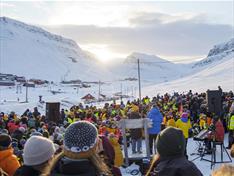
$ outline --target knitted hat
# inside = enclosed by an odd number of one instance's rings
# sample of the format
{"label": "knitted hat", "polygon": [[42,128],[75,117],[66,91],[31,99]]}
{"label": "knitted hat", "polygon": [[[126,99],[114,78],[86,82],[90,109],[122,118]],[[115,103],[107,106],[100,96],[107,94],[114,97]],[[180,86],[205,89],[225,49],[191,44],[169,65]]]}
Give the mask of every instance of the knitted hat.
{"label": "knitted hat", "polygon": [[43,136],[40,132],[36,131],[34,133],[33,131],[30,135],[30,137],[33,136]]}
{"label": "knitted hat", "polygon": [[182,112],[181,118],[188,118],[188,113],[184,112],[183,114]]}
{"label": "knitted hat", "polygon": [[0,134],[4,134],[2,133],[6,134],[9,134],[8,130],[6,129],[2,129],[0,132]]}
{"label": "knitted hat", "polygon": [[38,165],[43,163],[47,161],[53,156],[55,152],[55,148],[53,142],[50,140],[44,137],[38,136],[33,136],[29,138],[25,144],[24,148],[23,153],[24,164],[30,166]]}
{"label": "knitted hat", "polygon": [[79,121],[69,125],[65,132],[64,139],[64,149],[71,152],[76,153],[86,152],[93,148],[97,142],[98,136],[97,128],[91,123],[86,121]]}
{"label": "knitted hat", "polygon": [[163,157],[176,156],[181,156],[184,154],[185,146],[185,139],[181,130],[173,127],[169,127],[160,132],[161,133],[157,136],[156,143],[156,147],[158,152],[163,159]]}
{"label": "knitted hat", "polygon": [[1,134],[0,135],[0,147],[3,148],[7,148],[11,145],[12,141],[11,137],[7,134],[3,133]]}
{"label": "knitted hat", "polygon": [[25,133],[26,129],[23,127],[19,127],[19,131],[22,131],[20,132]]}

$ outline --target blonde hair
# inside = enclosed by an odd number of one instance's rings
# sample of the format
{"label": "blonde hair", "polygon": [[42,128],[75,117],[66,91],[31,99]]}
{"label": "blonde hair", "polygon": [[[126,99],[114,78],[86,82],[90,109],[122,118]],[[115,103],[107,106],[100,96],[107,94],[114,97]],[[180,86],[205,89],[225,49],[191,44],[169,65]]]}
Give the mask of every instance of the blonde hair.
{"label": "blonde hair", "polygon": [[234,166],[225,164],[226,165],[222,165],[219,169],[215,170],[212,174],[212,176],[233,176],[234,170]]}
{"label": "blonde hair", "polygon": [[1,167],[0,170],[0,176],[7,176],[9,175],[5,172],[4,171]]}
{"label": "blonde hair", "polygon": [[234,143],[231,148],[230,154],[232,155],[230,156],[234,158]]}
{"label": "blonde hair", "polygon": [[154,155],[154,156],[151,163],[150,167],[147,172],[145,176],[150,176],[151,171],[152,171],[159,160],[160,157],[159,154],[158,154]]}

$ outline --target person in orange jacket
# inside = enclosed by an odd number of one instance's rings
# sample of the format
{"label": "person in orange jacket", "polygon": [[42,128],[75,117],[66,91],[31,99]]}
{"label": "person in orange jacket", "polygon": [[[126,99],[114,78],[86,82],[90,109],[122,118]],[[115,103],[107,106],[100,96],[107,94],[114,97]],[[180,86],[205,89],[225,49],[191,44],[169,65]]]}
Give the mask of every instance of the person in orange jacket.
{"label": "person in orange jacket", "polygon": [[15,172],[20,166],[20,164],[16,157],[13,153],[13,148],[11,147],[12,141],[11,137],[7,134],[3,134],[5,133],[1,134],[0,135],[0,168],[2,168],[8,175],[9,176],[13,176]]}

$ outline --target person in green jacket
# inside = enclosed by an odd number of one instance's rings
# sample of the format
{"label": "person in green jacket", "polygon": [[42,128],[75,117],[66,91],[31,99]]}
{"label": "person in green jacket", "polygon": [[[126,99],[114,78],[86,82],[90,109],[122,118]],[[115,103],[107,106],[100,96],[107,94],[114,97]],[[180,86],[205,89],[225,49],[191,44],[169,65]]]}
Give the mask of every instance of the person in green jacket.
{"label": "person in green jacket", "polygon": [[227,149],[231,149],[232,145],[233,143],[234,145],[234,110],[231,111],[233,112],[230,112],[228,124],[229,135],[228,138],[228,145]]}

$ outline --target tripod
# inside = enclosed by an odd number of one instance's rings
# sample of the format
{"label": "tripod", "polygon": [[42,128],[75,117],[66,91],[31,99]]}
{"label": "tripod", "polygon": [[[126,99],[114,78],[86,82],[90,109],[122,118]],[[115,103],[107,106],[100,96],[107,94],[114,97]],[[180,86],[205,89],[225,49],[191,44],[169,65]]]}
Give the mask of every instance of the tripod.
{"label": "tripod", "polygon": [[[224,142],[212,141],[211,140],[212,145],[212,149],[211,160],[203,158],[203,157],[202,155],[201,160],[205,160],[206,161],[211,162],[211,170],[213,166],[217,163],[228,163],[232,162],[232,160],[223,143]],[[221,152],[221,161],[217,161],[216,159],[218,158],[216,156],[217,146],[220,146]],[[228,156],[229,160],[225,160],[224,162],[223,158],[223,154],[224,150],[227,156]]]}
{"label": "tripod", "polygon": [[199,155],[197,157],[191,160],[192,162],[200,158],[200,161],[205,154],[205,151],[206,147],[205,146],[205,142],[203,141],[199,141],[197,142],[198,146],[196,149],[198,151],[195,153],[191,153],[190,156],[197,155]]}

